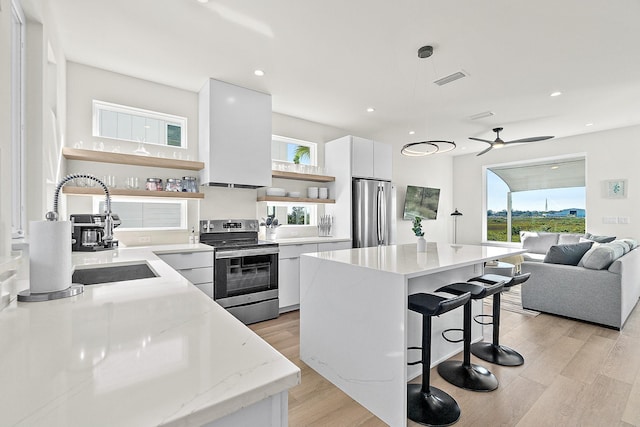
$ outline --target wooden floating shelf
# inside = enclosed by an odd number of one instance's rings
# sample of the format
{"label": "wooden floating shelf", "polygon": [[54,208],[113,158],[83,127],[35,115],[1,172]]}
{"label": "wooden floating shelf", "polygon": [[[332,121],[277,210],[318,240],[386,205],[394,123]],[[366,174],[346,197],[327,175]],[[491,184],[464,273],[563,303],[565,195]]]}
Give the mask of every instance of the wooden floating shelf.
{"label": "wooden floating shelf", "polygon": [[89,150],[64,147],[62,153],[64,157],[70,160],[76,160],[96,162],[122,164],[140,166],[165,168],[198,171],[204,169],[204,162],[146,156]]}
{"label": "wooden floating shelf", "polygon": [[335,203],[335,199],[304,198],[284,197],[276,196],[261,196],[256,199],[260,202],[263,201],[279,202],[296,203],[320,203],[331,204]]}
{"label": "wooden floating shelf", "polygon": [[[141,190],[132,190],[126,189],[110,188],[109,191],[111,196],[123,196],[146,197],[160,197],[169,198],[192,199],[204,199],[204,193],[182,192],[155,191]],[[104,195],[103,189],[99,187],[87,187],[65,186],[61,188],[64,194],[75,195]]]}
{"label": "wooden floating shelf", "polygon": [[276,170],[272,170],[272,177],[275,178],[287,179],[296,180],[301,180],[317,182],[334,182],[336,177],[330,176],[320,175],[291,172]]}

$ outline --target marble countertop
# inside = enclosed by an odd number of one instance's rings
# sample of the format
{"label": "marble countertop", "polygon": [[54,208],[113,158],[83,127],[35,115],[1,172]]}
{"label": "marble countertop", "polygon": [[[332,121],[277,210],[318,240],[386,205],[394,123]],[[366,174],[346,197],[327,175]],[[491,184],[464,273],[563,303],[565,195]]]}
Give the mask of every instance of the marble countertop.
{"label": "marble countertop", "polygon": [[449,243],[427,242],[426,252],[418,252],[416,244],[406,244],[342,250],[301,255],[348,264],[355,266],[399,274],[409,278],[479,263],[485,261],[495,260],[504,257],[525,252],[523,249],[473,245],[456,245]]}
{"label": "marble countertop", "polygon": [[214,302],[156,256],[158,252],[212,251],[210,246],[195,244],[123,248],[95,253],[73,253],[74,268],[98,264],[112,265],[120,263],[147,262],[160,277],[132,281],[86,286],[83,295],[54,301],[27,303],[13,301],[0,314],[0,411],[3,425],[79,426],[116,425],[121,426],[200,425],[219,418],[299,384],[300,370],[252,331]]}

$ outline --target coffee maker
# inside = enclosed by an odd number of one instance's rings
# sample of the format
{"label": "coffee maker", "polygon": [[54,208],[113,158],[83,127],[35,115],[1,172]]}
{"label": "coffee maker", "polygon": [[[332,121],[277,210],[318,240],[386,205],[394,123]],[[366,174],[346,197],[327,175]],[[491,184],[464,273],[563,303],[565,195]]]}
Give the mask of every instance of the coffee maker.
{"label": "coffee maker", "polygon": [[[104,240],[105,228],[107,221],[107,214],[73,214],[69,216],[72,223],[72,251],[98,251],[112,249],[118,246],[117,240]],[[111,214],[113,225],[114,228],[122,224],[117,214]]]}

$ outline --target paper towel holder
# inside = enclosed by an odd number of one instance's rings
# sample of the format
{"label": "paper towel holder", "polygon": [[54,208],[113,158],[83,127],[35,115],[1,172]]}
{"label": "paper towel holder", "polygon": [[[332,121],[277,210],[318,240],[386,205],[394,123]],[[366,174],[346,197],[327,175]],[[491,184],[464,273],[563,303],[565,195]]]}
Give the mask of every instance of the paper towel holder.
{"label": "paper towel holder", "polygon": [[[84,285],[72,283],[68,288],[49,292],[33,293],[28,289],[18,293],[17,298],[18,302],[37,302],[53,300],[75,296],[82,294],[84,290]],[[69,181],[75,179],[84,178],[96,181],[103,189],[105,193],[106,201],[105,208],[110,219],[111,212],[111,203],[109,190],[105,184],[100,180],[92,175],[79,174],[68,175],[59,182],[55,190],[53,206],[53,210],[46,213],[45,217],[47,221],[58,221],[58,201],[61,188]],[[112,238],[113,227],[110,221],[107,224],[109,238]],[[73,274],[70,270],[69,275]]]}

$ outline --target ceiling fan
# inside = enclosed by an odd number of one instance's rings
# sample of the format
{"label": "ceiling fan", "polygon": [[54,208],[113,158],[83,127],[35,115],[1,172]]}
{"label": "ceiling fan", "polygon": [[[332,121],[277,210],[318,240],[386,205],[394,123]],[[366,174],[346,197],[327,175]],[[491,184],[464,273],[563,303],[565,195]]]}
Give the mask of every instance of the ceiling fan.
{"label": "ceiling fan", "polygon": [[510,141],[503,141],[500,137],[500,133],[503,129],[502,127],[498,127],[493,129],[497,136],[495,140],[491,141],[473,137],[469,137],[469,139],[487,143],[491,145],[486,149],[477,154],[477,156],[483,155],[489,151],[494,148],[499,148],[504,146],[508,144],[521,143],[541,141],[553,138],[553,136],[544,136],[524,138],[516,140]]}

